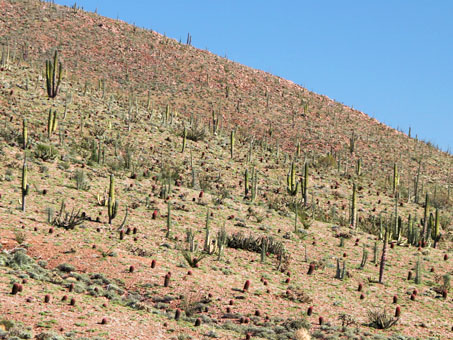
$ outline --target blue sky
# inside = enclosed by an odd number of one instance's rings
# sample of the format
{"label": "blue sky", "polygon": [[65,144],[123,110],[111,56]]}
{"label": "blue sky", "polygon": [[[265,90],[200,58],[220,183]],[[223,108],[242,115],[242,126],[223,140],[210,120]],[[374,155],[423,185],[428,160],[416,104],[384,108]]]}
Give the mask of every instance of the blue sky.
{"label": "blue sky", "polygon": [[[453,56],[453,0],[384,0],[380,1],[346,0],[275,1],[259,0],[180,0],[174,1],[128,0],[77,0],[77,5],[105,16],[116,18],[153,30],[184,42],[189,31],[192,36],[192,45],[238,62],[291,80],[311,90],[358,109],[393,127],[407,131],[411,125],[413,134],[437,144],[444,150],[453,146]],[[72,6],[74,1],[56,0],[57,3]]]}

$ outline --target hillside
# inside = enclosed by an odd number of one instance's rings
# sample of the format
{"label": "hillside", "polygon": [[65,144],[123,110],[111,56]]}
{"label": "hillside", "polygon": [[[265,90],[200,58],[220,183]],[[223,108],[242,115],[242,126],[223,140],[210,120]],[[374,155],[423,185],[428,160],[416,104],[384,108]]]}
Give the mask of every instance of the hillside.
{"label": "hillside", "polygon": [[[0,76],[0,165],[0,308],[0,337],[54,339],[245,339],[303,339],[303,328],[318,339],[452,339],[451,315],[453,307],[448,275],[453,274],[452,241],[451,156],[422,141],[385,126],[369,116],[275,76],[230,61],[147,30],[79,10],[37,1],[0,0],[0,41],[3,45]],[[55,98],[47,98],[45,60],[53,60],[55,48],[63,65],[62,84]],[[402,312],[395,325],[383,331],[369,325],[369,312],[385,308],[392,318],[398,306]],[[22,173],[25,156],[28,182],[25,211],[21,210]],[[109,192],[115,192],[117,215],[109,225]],[[387,252],[383,283],[378,283],[383,243]],[[299,190],[288,188],[287,177],[292,165]],[[434,233],[436,214],[441,236],[434,249]],[[23,127],[25,118],[28,132],[24,151]],[[383,242],[385,227],[391,234],[387,242]],[[71,225],[70,216],[81,223]],[[49,120],[49,109],[57,115]],[[116,186],[110,191],[110,177]],[[428,230],[421,236],[425,221]]]}

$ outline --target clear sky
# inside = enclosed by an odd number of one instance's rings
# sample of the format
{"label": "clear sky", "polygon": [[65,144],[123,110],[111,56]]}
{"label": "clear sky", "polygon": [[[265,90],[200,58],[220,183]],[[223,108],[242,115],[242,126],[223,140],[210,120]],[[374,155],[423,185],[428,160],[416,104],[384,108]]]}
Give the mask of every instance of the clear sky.
{"label": "clear sky", "polygon": [[[188,31],[192,36],[192,45],[249,66],[260,69],[293,81],[311,90],[358,109],[393,127],[406,131],[411,125],[413,134],[440,146],[444,151],[453,146],[453,0],[382,0],[378,1],[348,0],[294,0],[290,1],[250,0],[165,0],[161,1],[143,0],[77,0],[77,5],[89,11],[95,11],[102,15],[123,20],[185,42]],[[72,6],[76,0],[56,0],[57,3]]]}

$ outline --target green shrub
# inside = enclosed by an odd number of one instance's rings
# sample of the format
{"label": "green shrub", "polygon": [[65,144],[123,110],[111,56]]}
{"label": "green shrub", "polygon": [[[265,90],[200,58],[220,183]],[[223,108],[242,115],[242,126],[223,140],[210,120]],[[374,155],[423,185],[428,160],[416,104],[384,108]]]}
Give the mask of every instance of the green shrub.
{"label": "green shrub", "polygon": [[44,161],[54,160],[58,155],[58,151],[53,145],[49,145],[41,143],[38,143],[36,147],[34,152],[34,156]]}

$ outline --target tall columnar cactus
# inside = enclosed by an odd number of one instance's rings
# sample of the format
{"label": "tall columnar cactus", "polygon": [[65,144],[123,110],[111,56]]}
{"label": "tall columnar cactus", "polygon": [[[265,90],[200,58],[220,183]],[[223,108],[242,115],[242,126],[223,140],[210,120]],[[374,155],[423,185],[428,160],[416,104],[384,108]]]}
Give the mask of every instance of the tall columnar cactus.
{"label": "tall columnar cactus", "polygon": [[187,135],[187,129],[185,126],[183,132],[183,137],[182,148],[181,152],[184,153],[186,147]]}
{"label": "tall columnar cactus", "polygon": [[349,150],[351,154],[353,154],[355,150],[355,148],[356,138],[354,132],[350,138]]}
{"label": "tall columnar cactus", "polygon": [[251,200],[254,201],[256,197],[258,189],[258,171],[253,168],[252,177],[251,197]]}
{"label": "tall columnar cactus", "polygon": [[300,142],[298,142],[296,152],[296,157],[300,157],[301,150],[301,146]]}
{"label": "tall columnar cactus", "polygon": [[414,233],[413,230],[412,222],[412,218],[411,214],[409,214],[408,219],[407,234],[408,244],[411,245],[413,244]]}
{"label": "tall columnar cactus", "polygon": [[373,249],[373,263],[377,265],[378,259],[378,251],[377,242],[375,241]]}
{"label": "tall columnar cactus", "polygon": [[430,194],[426,193],[425,203],[424,212],[423,226],[422,235],[422,241],[426,241],[426,240],[428,236],[426,233],[428,227],[429,211],[429,195]]}
{"label": "tall columnar cactus", "polygon": [[207,208],[206,218],[205,227],[205,234],[204,251],[208,253],[210,253],[211,249],[211,239],[209,223],[210,223],[210,210],[211,209]]}
{"label": "tall columnar cactus", "polygon": [[356,205],[357,198],[356,197],[356,185],[357,184],[353,183],[353,189],[351,203],[350,221],[350,225],[354,228],[356,227],[357,206]]}
{"label": "tall columnar cactus", "polygon": [[170,106],[168,103],[166,106],[164,120],[165,124],[167,124],[169,122],[170,118]]}
{"label": "tall columnar cactus", "polygon": [[401,216],[399,216],[397,222],[397,228],[396,237],[398,244],[401,240],[402,230],[402,220]]}
{"label": "tall columnar cactus", "polygon": [[[398,212],[398,208],[399,194],[397,191],[395,194],[394,214],[393,228],[392,235],[394,237],[400,237],[400,235],[398,232],[398,221],[399,217]],[[399,239],[398,240],[399,242]]]}
{"label": "tall columnar cactus", "polygon": [[422,282],[422,269],[423,271],[422,264],[420,256],[417,260],[416,267],[416,275],[414,281],[417,284],[421,284]]}
{"label": "tall columnar cactus", "polygon": [[358,177],[359,176],[361,175],[361,165],[362,161],[360,157],[357,161],[357,167],[356,171]]}
{"label": "tall columnar cactus", "polygon": [[306,162],[304,168],[304,179],[302,183],[302,194],[305,206],[306,205],[308,204],[308,169],[309,167],[308,162]]}
{"label": "tall columnar cactus", "polygon": [[430,239],[432,235],[432,231],[434,228],[433,229],[434,221],[434,217],[432,213],[430,213],[429,216],[428,223],[428,227],[426,233],[426,240],[430,246]]}
{"label": "tall columnar cactus", "polygon": [[379,216],[379,223],[378,221],[379,225],[379,240],[382,240],[384,236],[383,232],[384,232],[383,224],[382,213],[380,213]]}
{"label": "tall columnar cactus", "polygon": [[232,130],[230,136],[230,153],[232,159],[234,156],[235,140],[235,130]]}
{"label": "tall columnar cactus", "polygon": [[170,201],[168,201],[167,206],[167,227],[166,238],[170,238],[171,230],[171,205]]}
{"label": "tall columnar cactus", "polygon": [[396,163],[394,163],[393,174],[393,183],[392,187],[393,193],[397,193],[396,192],[398,188],[399,180],[398,167]]}
{"label": "tall columnar cactus", "polygon": [[24,151],[26,149],[28,142],[28,135],[27,120],[25,119],[23,119],[23,129],[22,133],[23,147]]}
{"label": "tall columnar cactus", "polygon": [[48,138],[50,139],[52,135],[56,130],[58,123],[56,110],[52,111],[52,109],[49,109],[48,118]]}
{"label": "tall columnar cactus", "polygon": [[308,114],[309,104],[307,99],[307,101],[305,100],[304,99],[303,104],[304,114]]}
{"label": "tall columnar cactus", "polygon": [[414,180],[414,202],[417,203],[419,202],[419,183],[421,168],[421,161],[420,159],[419,164],[416,177]]}
{"label": "tall columnar cactus", "polygon": [[110,176],[109,194],[108,199],[108,212],[109,224],[111,224],[113,219],[116,217],[118,209],[118,203],[116,200],[115,195],[114,176],[112,173]]}
{"label": "tall columnar cactus", "polygon": [[287,176],[287,192],[292,196],[296,196],[298,192],[299,188],[299,183],[296,179],[296,175],[295,164],[296,163],[292,162],[290,171],[289,172]]}
{"label": "tall columnar cactus", "polygon": [[383,247],[380,264],[379,275],[379,283],[383,283],[384,268],[385,268],[386,257],[388,238],[388,227],[386,227],[385,230],[383,245]]}
{"label": "tall columnar cactus", "polygon": [[435,215],[434,227],[433,227],[431,236],[434,242],[434,243],[433,247],[436,248],[437,244],[440,239],[439,220],[439,212],[436,208]]}
{"label": "tall columnar cactus", "polygon": [[26,197],[29,193],[29,184],[27,183],[28,171],[26,159],[26,157],[24,157],[24,161],[22,171],[22,181],[21,185],[22,201],[22,211],[24,211],[25,213],[26,207]]}
{"label": "tall columnar cactus", "polygon": [[216,114],[214,110],[212,112],[212,131],[214,135],[217,135],[218,132],[220,119],[219,118],[219,114]]}
{"label": "tall columnar cactus", "polygon": [[61,62],[58,62],[58,51],[55,51],[53,63],[51,59],[46,61],[46,81],[47,93],[49,98],[54,98],[57,96],[61,81],[62,75],[62,66]]}
{"label": "tall columnar cactus", "polygon": [[249,191],[249,174],[248,169],[246,169],[244,175],[244,184],[245,196],[247,196]]}

